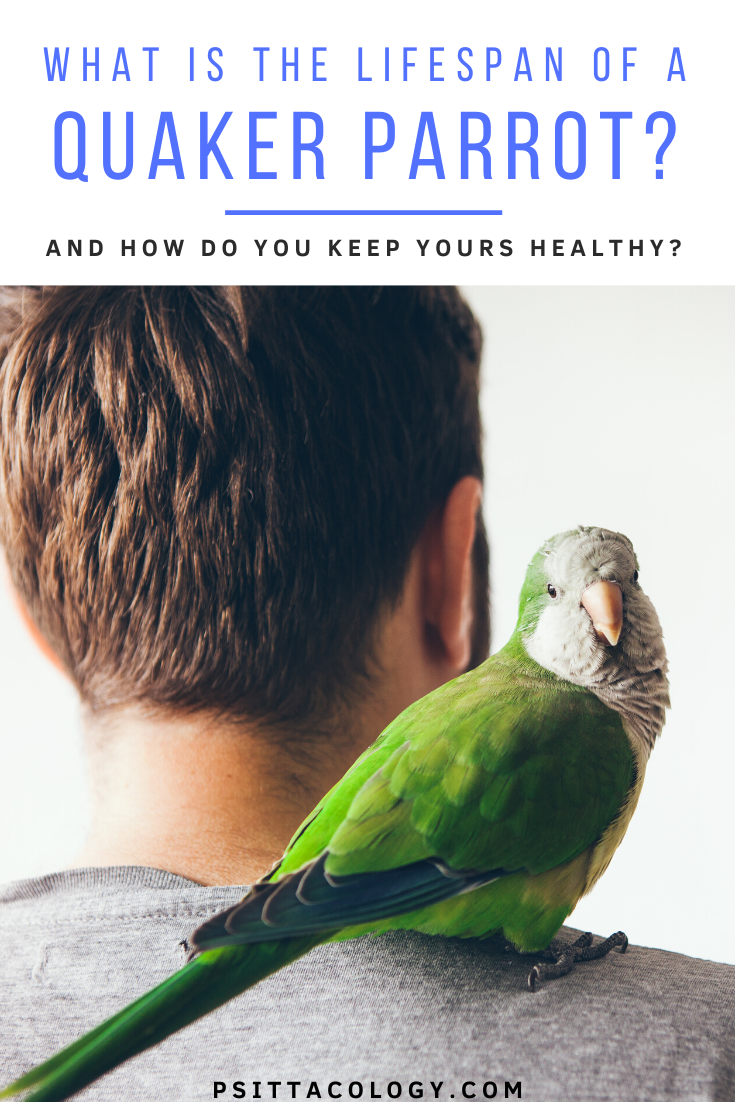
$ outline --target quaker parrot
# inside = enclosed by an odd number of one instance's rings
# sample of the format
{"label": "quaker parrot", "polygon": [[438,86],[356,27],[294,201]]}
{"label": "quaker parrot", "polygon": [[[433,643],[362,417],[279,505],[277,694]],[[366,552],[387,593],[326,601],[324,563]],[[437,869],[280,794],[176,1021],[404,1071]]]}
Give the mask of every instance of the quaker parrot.
{"label": "quaker parrot", "polygon": [[637,804],[650,751],[661,730],[669,703],[666,657],[658,615],[639,584],[636,556],[628,538],[603,528],[581,526],[547,540],[530,563],[521,593],[518,623],[507,645],[483,664],[417,701],[396,718],[313,810],[273,869],[238,903],[200,926],[189,938],[190,960],[176,974],[1,1092],[2,1098],[33,1086],[32,1102],[58,1102],[130,1057],[154,1045],[324,942],[400,928],[454,937],[500,936],[522,952],[547,952],[550,963],[538,962],[530,972],[529,987],[569,971],[575,961],[601,957],[615,945],[624,950],[628,940],[621,932],[595,945],[587,934],[570,947],[553,940],[563,921],[604,872],[624,835]]}

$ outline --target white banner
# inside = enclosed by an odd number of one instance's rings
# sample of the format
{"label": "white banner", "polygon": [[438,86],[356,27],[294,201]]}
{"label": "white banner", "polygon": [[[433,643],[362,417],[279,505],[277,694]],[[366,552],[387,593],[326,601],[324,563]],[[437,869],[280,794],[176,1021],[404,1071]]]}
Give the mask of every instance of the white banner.
{"label": "white banner", "polygon": [[5,18],[2,58],[4,137],[2,275],[7,282],[402,282],[648,284],[732,283],[730,92],[726,58],[733,22],[729,6],[720,2],[590,5],[586,3],[458,4],[318,3],[167,5],[133,0],[118,12],[85,3],[18,5]]}

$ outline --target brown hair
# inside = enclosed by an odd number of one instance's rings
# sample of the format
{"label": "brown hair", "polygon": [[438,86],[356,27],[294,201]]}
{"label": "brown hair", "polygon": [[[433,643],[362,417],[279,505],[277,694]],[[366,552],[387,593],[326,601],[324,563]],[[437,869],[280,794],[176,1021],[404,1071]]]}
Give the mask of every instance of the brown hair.
{"label": "brown hair", "polygon": [[[131,702],[178,709],[210,709],[274,721],[319,722],[356,689],[367,673],[373,630],[382,607],[399,597],[412,549],[428,516],[462,475],[482,475],[478,397],[479,329],[457,290],[437,288],[60,288],[46,289],[24,315],[0,372],[0,534],[15,585],[31,616],[94,710]],[[488,652],[485,599],[479,601],[473,662]],[[485,597],[488,552],[482,530],[475,546],[475,570]]]}

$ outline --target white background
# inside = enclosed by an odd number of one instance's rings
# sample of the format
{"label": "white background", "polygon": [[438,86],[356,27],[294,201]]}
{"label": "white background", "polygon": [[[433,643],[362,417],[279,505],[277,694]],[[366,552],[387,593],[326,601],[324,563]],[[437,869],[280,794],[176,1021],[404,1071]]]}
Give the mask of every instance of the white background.
{"label": "white background", "polygon": [[[121,9],[95,3],[14,4],[5,12],[0,53],[3,175],[2,278],[8,282],[457,282],[490,284],[731,283],[733,273],[730,133],[732,6],[719,0],[619,0],[614,6],[579,0],[409,2],[374,0],[363,6],[325,0],[273,4],[129,1]],[[225,217],[225,208],[264,209],[503,209],[502,218]],[[72,109],[87,119],[87,183],[59,179],[53,168],[53,120]],[[588,169],[578,180],[562,180],[554,170],[553,131],[557,115],[573,109],[587,119]],[[324,119],[325,180],[316,181],[308,153],[301,182],[291,179],[291,115],[294,110],[317,111]],[[461,110],[484,111],[492,120],[493,180],[481,178],[479,153],[470,154],[470,180],[459,179],[459,118]],[[531,111],[539,120],[540,179],[530,180],[526,154],[519,154],[518,180],[507,179],[506,123],[508,111]],[[390,153],[376,155],[375,179],[364,180],[363,112],[388,111],[396,120],[396,145]],[[421,111],[434,111],[447,178],[424,166],[414,181],[407,179]],[[211,157],[209,180],[199,180],[199,111],[209,111],[210,133],[225,111],[234,112],[219,144],[235,178],[227,181]],[[122,168],[124,113],[135,114],[135,164],[130,178],[113,182],[102,170],[102,112],[112,112],[113,167]],[[167,166],[147,179],[160,112],[173,111],[185,172],[183,181]],[[276,145],[259,153],[259,168],[278,171],[277,181],[248,179],[247,112],[277,110],[278,118],[260,129]],[[662,122],[646,136],[645,119],[659,109],[674,114],[678,131],[663,160],[664,179],[655,180],[655,155],[663,136]],[[608,110],[631,110],[634,119],[622,123],[621,179],[611,180],[611,124],[598,116]],[[42,47],[70,47],[67,81],[48,83]],[[239,243],[236,256],[201,258],[201,238]],[[281,81],[281,50],[300,49],[299,83]],[[362,241],[360,257],[327,257],[329,237]],[[100,258],[66,256],[68,239],[104,242]],[[564,240],[564,257],[530,257],[530,240]],[[563,81],[545,80],[545,47],[563,50]],[[600,45],[610,50],[610,78],[603,83],[593,79],[592,54]],[[224,78],[215,84],[207,79],[206,52],[213,45],[223,50]],[[100,81],[82,81],[82,52],[100,50]],[[474,80],[458,81],[457,50],[464,45],[473,48]],[[311,81],[311,49],[326,45],[326,83]],[[443,82],[429,82],[429,49],[444,46]],[[501,49],[503,62],[487,83],[483,62],[487,45]],[[681,49],[686,80],[666,80],[674,45]],[[111,79],[119,46],[125,47],[132,80]],[[520,48],[526,48],[533,80],[514,79]],[[181,259],[165,257],[163,239],[185,240]],[[270,46],[263,83],[258,80],[256,45]],[[401,80],[402,48],[416,47],[408,80]],[[357,82],[357,48],[361,46],[371,82]],[[384,47],[391,47],[391,81],[380,78]],[[290,242],[289,255],[279,260],[270,249],[277,238]],[[312,242],[309,258],[294,257],[295,239]],[[149,82],[145,46],[156,46],[153,81]],[[137,242],[136,258],[121,256],[121,239]],[[494,240],[493,258],[477,255],[482,238]],[[474,242],[471,257],[457,257],[459,239]],[[512,240],[513,256],[498,257],[497,241]],[[445,239],[453,249],[447,258],[436,256],[436,241]],[[400,240],[400,252],[386,259],[386,238]],[[156,257],[140,256],[146,238],[158,244]],[[380,256],[365,257],[368,237],[379,241]],[[50,239],[57,240],[64,256],[45,258]],[[195,47],[195,82],[189,82],[189,47]],[[630,241],[644,241],[645,256],[630,255]],[[635,66],[623,81],[623,48]],[[579,238],[587,255],[568,255]],[[253,239],[269,242],[260,260]],[[415,239],[431,241],[422,259]],[[622,239],[617,259],[608,242]],[[664,242],[656,259],[650,240]],[[603,256],[591,256],[594,240]]]}
{"label": "white background", "polygon": [[[530,557],[545,537],[580,523],[604,525],[630,535],[640,558],[641,582],[660,613],[670,657],[673,709],[650,763],[641,801],[621,850],[593,894],[579,905],[572,922],[603,934],[625,928],[632,941],[735,963],[732,923],[735,894],[732,873],[734,735],[731,703],[733,599],[733,405],[735,397],[735,291],[729,288],[474,288],[466,289],[485,331],[483,408],[486,427],[487,490],[485,507],[492,547],[494,649],[503,645],[515,622],[517,595]],[[73,858],[84,837],[87,805],[74,690],[33,649],[4,591],[0,597],[0,688],[3,767],[0,780],[0,880],[54,871]]]}

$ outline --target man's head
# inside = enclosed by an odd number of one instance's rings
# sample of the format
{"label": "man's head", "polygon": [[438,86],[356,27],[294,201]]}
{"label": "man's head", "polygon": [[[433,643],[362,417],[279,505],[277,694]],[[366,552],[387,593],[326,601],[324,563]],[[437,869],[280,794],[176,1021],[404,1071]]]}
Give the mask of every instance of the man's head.
{"label": "man's head", "polygon": [[[0,534],[15,585],[28,612],[95,712],[130,703],[183,711],[212,710],[286,724],[318,726],[367,687],[380,615],[400,598],[412,553],[428,522],[463,476],[482,477],[478,392],[479,330],[456,290],[428,288],[63,288],[25,297],[23,318],[0,374]],[[474,550],[476,604],[471,662],[487,654],[487,547],[480,524]]]}

